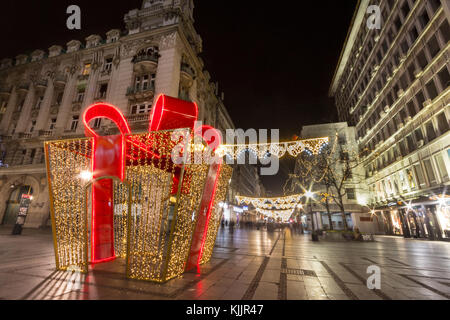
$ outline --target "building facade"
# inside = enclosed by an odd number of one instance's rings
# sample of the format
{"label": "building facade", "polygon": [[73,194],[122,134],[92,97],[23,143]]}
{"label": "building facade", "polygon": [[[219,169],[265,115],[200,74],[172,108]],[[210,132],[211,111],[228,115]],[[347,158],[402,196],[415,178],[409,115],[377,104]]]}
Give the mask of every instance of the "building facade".
{"label": "building facade", "polygon": [[[132,10],[125,15],[126,30],[115,29],[107,32],[105,39],[98,35],[91,35],[82,42],[73,39],[64,47],[57,45],[51,46],[47,52],[36,50],[29,56],[20,54],[14,59],[2,59],[0,66],[0,132],[1,136],[0,173],[0,224],[15,224],[20,198],[23,193],[33,194],[33,199],[26,222],[25,227],[42,227],[50,224],[48,193],[43,146],[45,140],[67,139],[84,136],[84,127],[80,117],[88,106],[96,102],[106,102],[117,106],[127,118],[133,133],[148,131],[149,118],[154,98],[161,94],[198,102],[200,120],[219,129],[225,134],[225,129],[233,129],[234,125],[224,105],[223,93],[219,92],[218,84],[213,82],[199,55],[202,50],[202,40],[195,30],[193,15],[194,6],[192,0],[144,0],[141,8]],[[117,133],[116,128],[109,120],[97,119],[90,125],[103,135]]]}
{"label": "building facade", "polygon": [[[450,0],[385,0],[377,1],[361,0],[356,9],[330,89],[330,96],[334,97],[340,119],[356,127],[356,134],[367,186],[369,190],[368,203],[388,234],[435,239],[450,239],[450,211],[448,193],[450,165],[450,108],[449,71],[450,45]],[[370,5],[377,5],[381,13],[380,29],[369,28],[367,10]]]}
{"label": "building facade", "polygon": [[[349,157],[355,158],[358,153],[358,146],[356,142],[356,132],[355,127],[351,127],[345,122],[335,123],[303,126],[300,134],[302,139],[308,139],[320,137],[328,137],[329,141],[330,155],[329,162],[332,166],[332,170],[337,181],[344,173],[345,160]],[[343,198],[343,203],[345,210],[346,222],[349,229],[353,229],[358,228],[361,232],[370,233],[382,233],[376,221],[372,218],[367,206],[364,205],[368,196],[366,187],[362,180],[363,170],[357,159],[352,159],[350,165],[351,169],[351,173],[348,178],[344,181],[342,190]],[[328,206],[331,217],[329,215],[324,201],[320,201],[324,197],[317,196],[316,201],[312,201],[311,206],[304,206],[303,210],[308,213],[312,210],[315,221],[315,224],[318,229],[329,230],[331,225],[333,230],[340,230],[344,229],[344,225],[341,210],[334,200],[329,197]],[[319,182],[312,185],[311,191],[317,195],[324,194],[337,193],[335,189],[331,188],[327,191],[326,187],[323,183]],[[297,157],[294,174],[299,175],[299,171],[304,169],[299,158]],[[310,219],[307,215],[304,219]]]}

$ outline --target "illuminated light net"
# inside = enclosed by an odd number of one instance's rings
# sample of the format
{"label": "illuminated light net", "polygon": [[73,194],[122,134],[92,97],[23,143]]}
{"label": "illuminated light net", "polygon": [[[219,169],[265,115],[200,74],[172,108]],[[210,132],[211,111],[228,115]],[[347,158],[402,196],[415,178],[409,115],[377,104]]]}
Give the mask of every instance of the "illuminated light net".
{"label": "illuminated light net", "polygon": [[276,143],[252,144],[221,145],[216,152],[217,155],[223,156],[227,155],[233,159],[237,159],[243,152],[247,151],[251,152],[259,158],[263,158],[270,154],[279,158],[281,158],[287,154],[293,157],[296,157],[303,152],[308,152],[314,155],[316,155],[320,153],[321,148],[329,143],[329,137],[325,137],[323,138],[318,138]]}
{"label": "illuminated light net", "polygon": [[291,217],[295,210],[296,209],[286,210],[266,210],[258,208],[256,208],[256,211],[261,214],[269,218],[272,218],[276,220],[281,218],[282,222],[287,222]]}
{"label": "illuminated light net", "polygon": [[[113,186],[114,198],[114,245],[115,257],[126,257],[127,277],[135,279],[163,282],[178,276],[184,272],[199,211],[209,166],[208,164],[187,164],[175,165],[171,160],[171,152],[180,141],[172,141],[171,136],[174,131],[160,131],[137,135],[126,135],[126,151],[127,159],[125,171],[126,175],[124,182],[114,180]],[[56,265],[58,270],[65,270],[75,267],[83,272],[87,272],[89,263],[89,239],[91,195],[92,181],[84,181],[81,174],[92,169],[92,138],[78,139],[46,142],[45,147],[49,185]],[[231,167],[223,164],[222,170],[223,176],[220,177],[209,228],[206,237],[202,264],[210,259],[222,213],[218,203],[224,200],[232,171]],[[174,184],[174,176],[179,176],[179,183]]]}
{"label": "illuminated light net", "polygon": [[221,164],[221,169],[220,178],[218,183],[213,206],[210,219],[206,237],[204,249],[200,263],[203,264],[207,262],[211,259],[212,254],[220,224],[223,214],[223,209],[219,204],[225,199],[227,190],[229,183],[228,183],[231,178],[233,171],[231,167],[225,164]]}
{"label": "illuminated light net", "polygon": [[302,198],[306,195],[302,194],[292,195],[283,197],[267,198],[255,198],[240,196],[236,196],[236,199],[239,205],[240,204],[252,205],[256,208],[263,209],[294,209],[299,203],[300,205]]}

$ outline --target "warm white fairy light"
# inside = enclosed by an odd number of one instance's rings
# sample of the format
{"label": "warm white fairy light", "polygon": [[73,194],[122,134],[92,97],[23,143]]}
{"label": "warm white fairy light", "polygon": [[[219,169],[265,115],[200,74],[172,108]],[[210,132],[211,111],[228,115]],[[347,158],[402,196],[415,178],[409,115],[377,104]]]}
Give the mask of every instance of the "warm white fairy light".
{"label": "warm white fairy light", "polygon": [[325,138],[320,138],[300,140],[295,141],[274,143],[252,144],[221,145],[215,153],[219,155],[227,155],[234,159],[236,159],[245,151],[251,152],[259,158],[263,158],[269,154],[279,158],[283,157],[287,152],[290,156],[297,157],[301,153],[305,151],[309,152],[315,155],[319,153],[323,146],[329,143],[329,137],[323,137]]}
{"label": "warm white fairy light", "polygon": [[261,214],[267,217],[275,219],[280,219],[284,222],[287,222],[294,212],[294,209],[290,210],[266,210],[258,208],[257,207],[256,211]]}

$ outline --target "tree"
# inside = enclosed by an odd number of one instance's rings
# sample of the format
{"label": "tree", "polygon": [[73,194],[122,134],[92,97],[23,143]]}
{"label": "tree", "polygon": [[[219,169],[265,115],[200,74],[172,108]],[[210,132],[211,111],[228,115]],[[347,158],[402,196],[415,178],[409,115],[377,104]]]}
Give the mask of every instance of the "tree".
{"label": "tree", "polygon": [[313,155],[311,152],[305,151],[298,156],[296,164],[295,173],[291,175],[285,185],[285,192],[305,192],[307,187],[311,188],[315,185],[320,185],[322,190],[318,193],[320,197],[319,201],[325,208],[327,212],[330,228],[333,229],[330,210],[330,199],[336,204],[341,212],[344,229],[348,231],[348,227],[345,215],[345,206],[344,199],[347,194],[348,185],[351,179],[356,184],[360,176],[354,171],[359,165],[359,154],[344,143],[338,140],[338,134],[336,131],[336,138],[333,143],[322,147],[318,155]]}

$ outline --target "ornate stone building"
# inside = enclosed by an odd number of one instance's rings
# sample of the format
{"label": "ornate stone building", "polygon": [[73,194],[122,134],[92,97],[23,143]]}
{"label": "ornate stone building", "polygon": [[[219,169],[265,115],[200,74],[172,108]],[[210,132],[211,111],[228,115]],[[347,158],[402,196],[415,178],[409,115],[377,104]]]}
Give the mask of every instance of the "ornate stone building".
{"label": "ornate stone building", "polygon": [[[133,133],[147,131],[153,99],[162,93],[183,99],[197,101],[199,108],[199,119],[221,130],[235,127],[223,103],[223,95],[211,78],[198,54],[202,51],[202,40],[193,27],[193,0],[144,0],[141,9],[132,10],[125,15],[126,30],[115,29],[106,33],[106,38],[93,34],[82,42],[73,39],[64,46],[52,45],[47,52],[36,50],[29,56],[20,54],[14,59],[2,59],[0,66],[0,132],[1,136],[0,173],[0,224],[14,224],[18,208],[18,201],[22,193],[32,193],[33,199],[25,227],[41,227],[49,224],[49,208],[43,145],[44,140],[66,139],[84,136],[84,127],[80,116],[91,103],[104,101],[115,105],[125,114]],[[115,127],[110,121],[97,119],[92,125],[105,135],[115,133]]]}
{"label": "ornate stone building", "polygon": [[[334,97],[341,121],[347,121],[356,128],[359,153],[369,191],[368,203],[379,221],[383,222],[386,233],[390,234],[438,239],[450,239],[449,173],[450,169],[450,78],[449,69],[450,47],[450,2],[446,0],[385,0],[377,1],[361,0],[358,4],[330,89],[330,96]],[[371,14],[366,12],[370,5],[378,5],[381,13],[381,29],[369,29],[367,22]]]}

